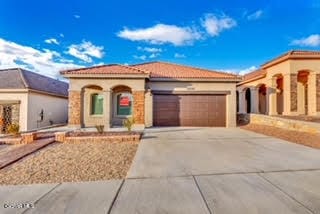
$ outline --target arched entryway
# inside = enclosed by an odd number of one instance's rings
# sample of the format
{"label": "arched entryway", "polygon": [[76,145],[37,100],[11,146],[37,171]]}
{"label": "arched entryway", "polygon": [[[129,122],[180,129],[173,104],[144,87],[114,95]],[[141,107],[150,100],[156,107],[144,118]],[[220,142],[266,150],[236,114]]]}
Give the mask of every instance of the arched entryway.
{"label": "arched entryway", "polygon": [[309,104],[308,95],[308,82],[310,72],[308,71],[306,71],[302,70],[304,71],[299,71],[297,76],[298,88],[297,86],[298,94],[298,110],[300,114],[304,114],[307,115],[308,113],[308,102]]}
{"label": "arched entryway", "polygon": [[266,95],[267,89],[265,84],[262,84],[258,86],[258,95],[259,99],[258,110],[260,114],[265,114],[267,113],[266,102]]}
{"label": "arched entryway", "polygon": [[133,115],[133,99],[132,90],[130,87],[123,85],[119,85],[117,86],[112,88],[112,126],[122,126],[123,122],[126,118],[134,116]]}
{"label": "arched entryway", "polygon": [[98,125],[104,125],[105,121],[104,120],[104,116],[106,111],[104,101],[105,103],[105,97],[103,93],[103,88],[97,85],[87,85],[82,88],[81,93],[81,100],[82,106],[80,114],[81,115],[80,120],[82,128],[83,127],[92,127]]}
{"label": "arched entryway", "polygon": [[247,113],[251,113],[251,93],[250,88],[246,88],[248,89],[245,89],[245,97],[246,111]]}

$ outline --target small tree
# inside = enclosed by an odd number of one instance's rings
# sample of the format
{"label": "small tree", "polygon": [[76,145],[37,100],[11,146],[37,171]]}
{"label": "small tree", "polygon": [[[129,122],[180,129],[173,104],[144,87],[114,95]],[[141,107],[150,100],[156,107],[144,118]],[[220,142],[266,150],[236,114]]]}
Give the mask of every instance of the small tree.
{"label": "small tree", "polygon": [[129,132],[131,131],[133,126],[135,122],[134,118],[132,117],[130,117],[126,119],[123,121],[123,126],[127,128]]}

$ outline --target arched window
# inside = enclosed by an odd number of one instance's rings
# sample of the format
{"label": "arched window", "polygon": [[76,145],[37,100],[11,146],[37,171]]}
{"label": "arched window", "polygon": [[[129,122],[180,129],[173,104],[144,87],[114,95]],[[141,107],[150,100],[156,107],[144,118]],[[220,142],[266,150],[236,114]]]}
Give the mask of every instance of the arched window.
{"label": "arched window", "polygon": [[92,94],[91,97],[91,114],[94,115],[102,115],[103,113],[103,95],[99,94]]}
{"label": "arched window", "polygon": [[131,94],[127,92],[123,93],[119,93],[116,97],[116,115],[119,116],[128,116],[132,115],[132,108],[133,102],[132,94]]}

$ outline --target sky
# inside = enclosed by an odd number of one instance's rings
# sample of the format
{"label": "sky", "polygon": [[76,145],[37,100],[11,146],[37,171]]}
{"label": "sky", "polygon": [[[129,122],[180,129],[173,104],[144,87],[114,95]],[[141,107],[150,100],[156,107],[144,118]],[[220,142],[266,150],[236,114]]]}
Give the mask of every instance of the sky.
{"label": "sky", "polygon": [[59,79],[59,71],[66,69],[116,63],[128,65],[153,61],[164,61],[204,68],[241,74],[247,73],[258,68],[261,64],[290,50],[320,50],[320,0],[301,0],[282,1],[262,0],[256,1],[226,0],[198,0],[190,1],[173,0],[133,1],[109,0],[105,1],[91,0],[46,0],[0,0],[0,69],[19,67]]}

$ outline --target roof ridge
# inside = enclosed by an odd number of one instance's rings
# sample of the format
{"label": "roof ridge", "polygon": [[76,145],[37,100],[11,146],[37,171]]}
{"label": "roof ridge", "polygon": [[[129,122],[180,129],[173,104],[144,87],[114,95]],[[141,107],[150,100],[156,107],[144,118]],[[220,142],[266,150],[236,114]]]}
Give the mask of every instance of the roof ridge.
{"label": "roof ridge", "polygon": [[117,64],[117,65],[128,68],[128,69],[132,69],[144,74],[148,74],[150,72],[143,71],[145,70],[140,69],[130,66],[121,64]]}
{"label": "roof ridge", "polygon": [[184,67],[188,67],[194,69],[196,69],[207,72],[213,72],[222,74],[226,74],[235,76],[239,76],[239,75],[231,73],[225,72],[215,70],[205,69],[207,68],[202,68],[194,66],[188,65],[182,65],[177,63],[167,62],[161,61],[157,61],[155,62],[162,63],[172,65],[174,65]]}
{"label": "roof ridge", "polygon": [[23,83],[25,87],[25,88],[29,88],[29,85],[24,75],[24,71],[26,71],[20,68],[17,68],[18,71]]}

